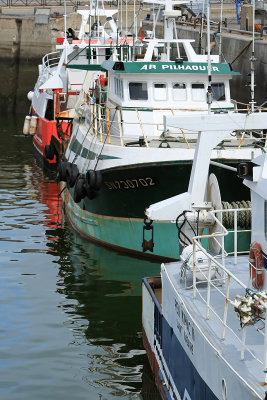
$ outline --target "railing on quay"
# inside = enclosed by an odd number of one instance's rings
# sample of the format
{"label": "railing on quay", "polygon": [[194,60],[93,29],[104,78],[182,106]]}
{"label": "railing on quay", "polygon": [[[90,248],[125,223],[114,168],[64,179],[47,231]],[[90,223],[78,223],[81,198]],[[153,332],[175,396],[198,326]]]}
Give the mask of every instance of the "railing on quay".
{"label": "railing on quay", "polygon": [[[16,7],[39,6],[43,7],[50,6],[54,7],[59,6],[64,6],[64,0],[0,0],[0,7]],[[89,3],[85,0],[66,0],[66,6],[71,6],[77,9],[80,6],[82,6]],[[142,5],[141,1],[132,0],[120,0],[120,5],[122,1],[123,4],[128,6],[133,5]],[[114,1],[103,2],[109,7],[118,7],[118,0],[112,0]]]}

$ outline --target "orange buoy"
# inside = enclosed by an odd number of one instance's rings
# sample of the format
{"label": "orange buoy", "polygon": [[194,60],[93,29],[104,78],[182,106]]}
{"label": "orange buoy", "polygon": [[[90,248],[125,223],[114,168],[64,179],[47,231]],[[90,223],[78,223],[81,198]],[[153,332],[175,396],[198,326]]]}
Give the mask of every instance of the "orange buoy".
{"label": "orange buoy", "polygon": [[249,257],[250,267],[250,276],[252,280],[252,286],[256,289],[261,289],[263,285],[264,281],[264,269],[262,266],[262,251],[261,246],[258,242],[253,242],[250,247]]}

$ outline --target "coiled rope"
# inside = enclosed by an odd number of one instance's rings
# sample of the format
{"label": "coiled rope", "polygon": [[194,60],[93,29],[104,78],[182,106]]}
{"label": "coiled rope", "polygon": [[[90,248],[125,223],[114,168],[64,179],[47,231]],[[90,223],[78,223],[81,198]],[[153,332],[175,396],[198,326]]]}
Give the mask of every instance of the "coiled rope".
{"label": "coiled rope", "polygon": [[[251,227],[251,210],[245,210],[241,211],[237,211],[237,226],[241,228],[250,229]],[[229,203],[229,202],[222,201],[222,206],[224,210],[230,209],[251,208],[251,201],[247,201],[241,200],[243,201],[237,201]],[[234,212],[226,212],[222,213],[222,222],[225,227],[225,228],[229,229],[234,228]]]}

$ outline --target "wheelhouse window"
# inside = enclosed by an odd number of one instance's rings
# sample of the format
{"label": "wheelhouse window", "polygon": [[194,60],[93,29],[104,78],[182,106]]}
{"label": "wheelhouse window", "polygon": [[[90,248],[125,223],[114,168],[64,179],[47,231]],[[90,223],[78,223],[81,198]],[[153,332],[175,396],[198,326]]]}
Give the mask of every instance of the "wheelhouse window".
{"label": "wheelhouse window", "polygon": [[167,100],[167,85],[164,83],[154,83],[153,86],[154,100],[158,101],[162,101]]}
{"label": "wheelhouse window", "polygon": [[205,101],[206,99],[205,92],[205,88],[203,83],[194,83],[196,84],[192,84],[192,100],[195,101]]}
{"label": "wheelhouse window", "polygon": [[186,84],[184,83],[173,83],[172,88],[172,92],[173,100],[176,101],[183,101],[187,99],[186,86]]}
{"label": "wheelhouse window", "polygon": [[114,89],[115,95],[121,98],[122,100],[123,98],[123,82],[122,80],[115,77],[114,80]]}
{"label": "wheelhouse window", "polygon": [[129,82],[129,89],[130,99],[133,100],[148,100],[147,82]]}
{"label": "wheelhouse window", "polygon": [[224,83],[213,83],[211,84],[213,96],[213,100],[220,101],[224,101],[225,99],[225,87]]}

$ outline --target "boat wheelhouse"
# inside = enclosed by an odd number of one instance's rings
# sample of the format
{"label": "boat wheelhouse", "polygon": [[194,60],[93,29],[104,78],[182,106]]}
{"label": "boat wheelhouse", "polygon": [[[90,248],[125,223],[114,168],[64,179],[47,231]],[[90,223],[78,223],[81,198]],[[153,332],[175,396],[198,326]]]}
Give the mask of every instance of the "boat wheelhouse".
{"label": "boat wheelhouse", "polygon": [[[204,162],[202,171],[198,173],[192,170],[189,191],[150,208],[146,213],[162,215],[164,207],[167,213],[174,213],[173,204],[178,211],[184,209],[188,220],[196,230],[191,236],[191,244],[182,243],[184,249],[180,261],[161,265],[161,277],[151,277],[143,279],[143,341],[153,373],[163,399],[185,399],[192,400],[207,399],[234,400],[238,398],[251,399],[266,399],[267,327],[266,319],[267,297],[266,256],[267,249],[266,228],[267,181],[266,183],[267,158],[265,154],[254,158],[251,162],[239,164],[237,173],[251,191],[252,209],[251,245],[247,252],[238,252],[238,242],[245,233],[237,229],[242,220],[249,218],[249,209],[236,205],[230,209],[222,209],[214,178],[208,180],[207,185],[211,190],[211,198],[207,199],[193,189],[199,184],[199,177],[202,172],[202,187],[208,175],[208,163]],[[212,134],[217,136],[216,141],[221,140],[224,132],[218,128],[212,133],[210,122],[218,125],[220,119],[211,115],[205,117],[205,124],[199,118],[199,127],[201,134],[197,156],[194,161],[196,166],[203,163],[203,152],[209,159],[211,146],[209,142]],[[265,126],[266,117],[258,115],[235,115],[225,121],[225,136],[229,133],[228,127],[236,123],[245,127],[252,123],[258,129]],[[234,220],[233,252],[226,251],[225,243],[229,233],[227,225],[230,219]],[[208,250],[205,241],[209,240],[210,246]],[[216,242],[217,252],[211,244]],[[191,127],[187,120],[184,126]],[[203,227],[208,230],[203,236]]]}

